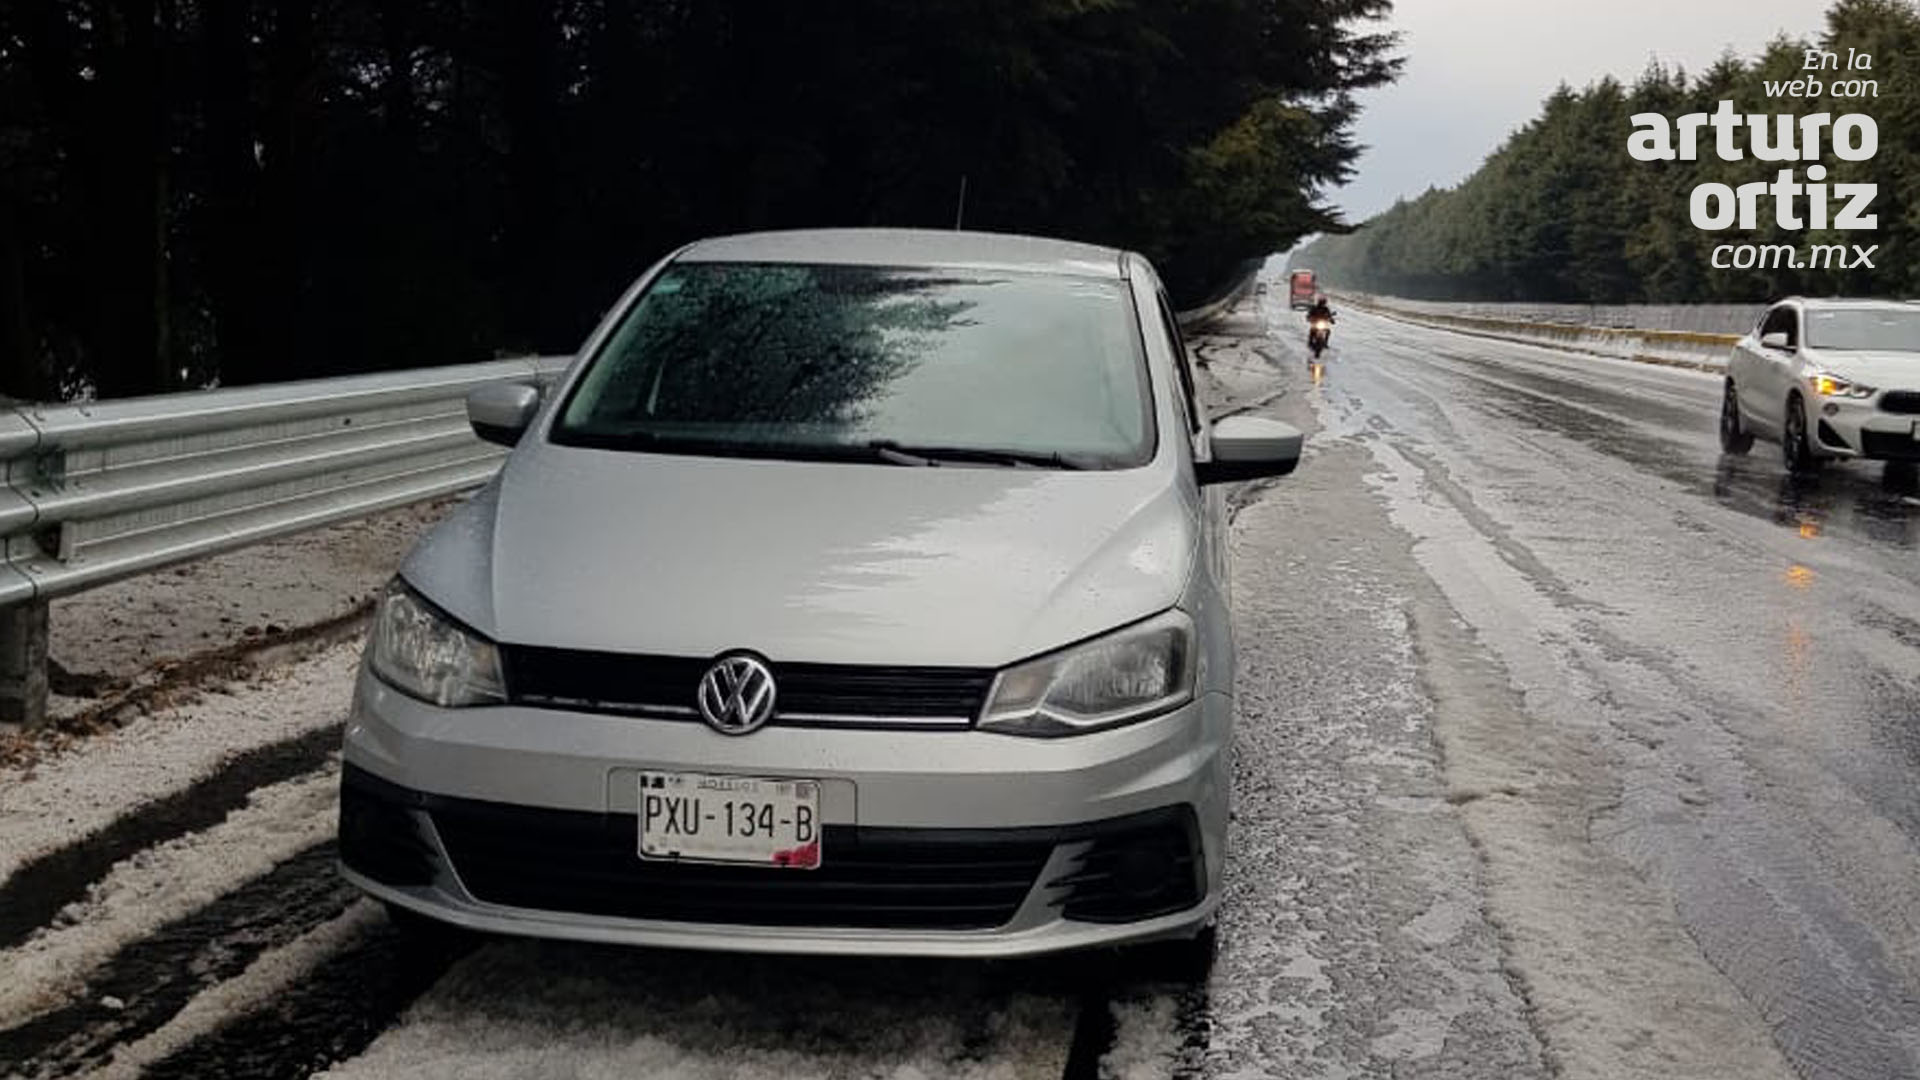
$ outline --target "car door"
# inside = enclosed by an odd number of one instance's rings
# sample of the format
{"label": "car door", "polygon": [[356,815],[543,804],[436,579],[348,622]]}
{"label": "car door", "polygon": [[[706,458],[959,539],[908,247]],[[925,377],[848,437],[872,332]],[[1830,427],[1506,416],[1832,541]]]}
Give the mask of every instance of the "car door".
{"label": "car door", "polygon": [[1757,419],[1754,414],[1759,396],[1756,389],[1756,381],[1761,377],[1758,370],[1763,361],[1759,356],[1759,342],[1764,327],[1772,316],[1772,308],[1764,310],[1752,326],[1734,345],[1729,354],[1727,376],[1734,389],[1742,414],[1749,418],[1749,429]]}
{"label": "car door", "polygon": [[1783,430],[1786,416],[1786,402],[1790,392],[1799,386],[1802,363],[1800,349],[1802,338],[1802,314],[1798,304],[1783,304],[1776,329],[1787,336],[1787,348],[1764,350],[1768,356],[1772,381],[1772,398],[1777,430]]}
{"label": "car door", "polygon": [[1766,430],[1767,425],[1763,416],[1762,391],[1766,376],[1766,363],[1759,341],[1774,318],[1776,308],[1767,308],[1750,332],[1736,346],[1736,354],[1730,365],[1729,375],[1733,380],[1744,422],[1750,430]]}
{"label": "car door", "polygon": [[[1778,438],[1783,426],[1787,393],[1796,381],[1799,334],[1799,314],[1796,304],[1782,303],[1770,310],[1754,336],[1745,375],[1736,375],[1736,386],[1740,396],[1742,414],[1754,426]],[[1787,336],[1788,348],[1774,348],[1761,343],[1766,335],[1781,332]]]}

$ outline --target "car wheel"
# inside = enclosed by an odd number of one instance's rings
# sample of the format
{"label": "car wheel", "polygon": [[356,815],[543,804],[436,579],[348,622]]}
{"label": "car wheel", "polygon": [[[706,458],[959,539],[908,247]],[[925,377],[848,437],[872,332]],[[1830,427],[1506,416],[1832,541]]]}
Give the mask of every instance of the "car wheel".
{"label": "car wheel", "polygon": [[1719,438],[1722,452],[1734,455],[1746,455],[1752,446],[1753,436],[1746,431],[1740,415],[1736,391],[1730,378],[1725,383],[1722,409],[1719,421]]}
{"label": "car wheel", "polygon": [[455,955],[474,943],[474,935],[467,930],[420,914],[410,909],[389,902],[385,904],[388,918],[398,937],[403,956],[410,960]]}
{"label": "car wheel", "polygon": [[1175,983],[1185,986],[1204,985],[1207,981],[1217,955],[1217,932],[1214,924],[1209,923],[1190,938],[1168,940],[1133,946],[1125,955],[1125,966],[1131,976],[1156,982]]}
{"label": "car wheel", "polygon": [[1808,473],[1817,470],[1821,460],[1814,455],[1807,432],[1805,413],[1801,397],[1797,393],[1790,396],[1787,402],[1782,443],[1783,460],[1788,470],[1794,473]]}
{"label": "car wheel", "polygon": [[1211,921],[1190,937],[1165,939],[1078,952],[1048,968],[1049,978],[1061,977],[1074,992],[1100,999],[1145,987],[1189,989],[1206,986],[1217,955],[1217,931]]}
{"label": "car wheel", "polygon": [[1920,469],[1913,461],[1887,461],[1884,467],[1883,476],[1883,487],[1894,492],[1904,494],[1910,493],[1920,486]]}

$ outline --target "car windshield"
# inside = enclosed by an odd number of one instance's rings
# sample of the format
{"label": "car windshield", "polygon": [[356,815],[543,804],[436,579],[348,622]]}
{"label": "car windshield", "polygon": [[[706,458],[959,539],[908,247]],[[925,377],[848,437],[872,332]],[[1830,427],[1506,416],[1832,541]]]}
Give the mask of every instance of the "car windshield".
{"label": "car windshield", "polygon": [[1835,350],[1920,351],[1920,310],[1886,309],[1812,310],[1806,314],[1806,343],[1809,347]]}
{"label": "car windshield", "polygon": [[925,464],[1043,465],[1067,468],[1116,468],[1142,464],[1153,454],[1154,430],[1137,323],[1124,281],[1049,275],[860,266],[689,262],[668,267],[627,311],[563,408],[550,437],[562,444],[642,451]]}

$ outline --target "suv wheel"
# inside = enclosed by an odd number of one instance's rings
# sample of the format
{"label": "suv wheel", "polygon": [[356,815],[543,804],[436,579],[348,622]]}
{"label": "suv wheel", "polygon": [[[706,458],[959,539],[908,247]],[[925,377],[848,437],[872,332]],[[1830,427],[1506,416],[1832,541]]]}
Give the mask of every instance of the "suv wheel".
{"label": "suv wheel", "polygon": [[1782,442],[1783,460],[1789,472],[1804,474],[1817,470],[1821,460],[1813,452],[1807,431],[1805,411],[1801,396],[1795,392],[1787,401]]}
{"label": "suv wheel", "polygon": [[1722,408],[1719,421],[1719,438],[1722,452],[1734,455],[1746,455],[1752,446],[1753,436],[1745,430],[1739,411],[1737,396],[1732,380],[1728,379],[1725,383]]}

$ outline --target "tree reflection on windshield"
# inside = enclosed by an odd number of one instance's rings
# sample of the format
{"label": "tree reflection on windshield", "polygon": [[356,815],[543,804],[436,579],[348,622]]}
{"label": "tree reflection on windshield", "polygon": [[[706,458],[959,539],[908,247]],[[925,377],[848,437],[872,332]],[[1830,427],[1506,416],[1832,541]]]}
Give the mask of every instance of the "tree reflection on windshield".
{"label": "tree reflection on windshield", "polygon": [[668,268],[629,312],[564,409],[553,436],[559,442],[639,449],[718,447],[848,449],[883,440],[917,445],[1087,456],[1102,463],[1135,462],[1150,440],[1142,364],[1120,281],[849,266],[688,263]]}

